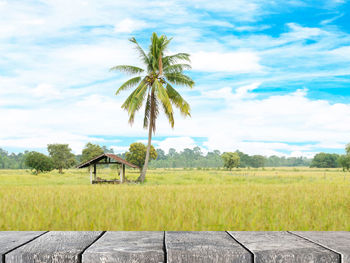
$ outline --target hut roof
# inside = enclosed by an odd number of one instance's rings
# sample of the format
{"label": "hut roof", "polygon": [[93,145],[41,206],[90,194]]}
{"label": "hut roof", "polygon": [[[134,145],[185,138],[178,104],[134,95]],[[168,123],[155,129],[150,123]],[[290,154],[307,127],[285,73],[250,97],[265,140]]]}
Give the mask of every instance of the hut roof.
{"label": "hut roof", "polygon": [[76,167],[78,168],[82,168],[87,167],[90,165],[95,164],[104,159],[107,160],[108,160],[108,158],[115,160],[117,162],[108,162],[112,164],[114,163],[123,164],[124,164],[130,167],[135,168],[139,168],[139,167],[131,163],[130,163],[114,154],[112,154],[104,153],[92,159],[81,164]]}

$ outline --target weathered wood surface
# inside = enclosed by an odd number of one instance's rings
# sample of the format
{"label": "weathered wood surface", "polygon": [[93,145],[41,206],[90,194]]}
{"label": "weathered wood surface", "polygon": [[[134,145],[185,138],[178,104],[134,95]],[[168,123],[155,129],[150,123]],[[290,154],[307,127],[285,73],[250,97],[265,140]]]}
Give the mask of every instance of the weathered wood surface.
{"label": "weathered wood surface", "polygon": [[100,236],[102,232],[82,231],[83,232],[63,231],[53,231],[45,234],[5,255],[5,263],[27,263],[31,262],[36,263],[63,263],[80,262],[81,253],[89,246]]}
{"label": "weathered wood surface", "polygon": [[208,232],[165,232],[165,241],[167,256],[167,262],[170,263],[228,263],[238,262],[236,263],[252,262],[252,255],[240,245],[231,237],[225,232]]}
{"label": "weathered wood surface", "polygon": [[165,257],[163,249],[164,232],[133,232],[122,231],[118,232],[106,232],[103,236],[84,252],[82,256],[82,262],[87,263],[113,263],[137,262],[140,263],[161,263],[165,262]]}
{"label": "weathered wood surface", "polygon": [[66,232],[62,231],[44,232],[26,232],[17,231],[13,232],[0,232],[0,263],[14,262],[19,263],[35,262],[39,263],[54,262],[69,262],[96,263],[121,262],[180,263],[184,262],[189,263],[197,262],[201,263],[252,262],[309,262],[343,262],[350,263],[350,232],[242,232],[238,231],[222,232],[131,232],[124,231],[116,232]]}
{"label": "weathered wood surface", "polygon": [[322,231],[318,232],[310,231],[292,231],[291,233],[298,235],[311,241],[321,245],[339,253],[342,257],[342,262],[346,263],[350,263],[350,232],[342,231]]}
{"label": "weathered wood surface", "polygon": [[36,238],[44,233],[46,233],[42,231],[3,231],[5,232],[0,232],[0,263],[4,263],[4,260],[5,254],[18,247]]}
{"label": "weathered wood surface", "polygon": [[320,262],[326,262],[333,263],[340,262],[340,255],[313,243],[291,234],[287,232],[251,232],[229,231],[229,234],[233,236],[236,240],[254,254],[254,262],[258,263],[277,262],[295,263]]}

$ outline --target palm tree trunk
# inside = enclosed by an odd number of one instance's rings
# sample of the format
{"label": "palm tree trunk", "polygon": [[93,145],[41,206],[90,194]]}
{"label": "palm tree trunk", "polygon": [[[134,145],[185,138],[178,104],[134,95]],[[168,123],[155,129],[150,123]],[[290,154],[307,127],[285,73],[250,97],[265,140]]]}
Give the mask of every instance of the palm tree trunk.
{"label": "palm tree trunk", "polygon": [[146,173],[148,167],[150,151],[151,147],[152,131],[152,125],[151,125],[153,120],[152,119],[152,115],[151,113],[149,127],[148,139],[148,143],[146,153],[145,162],[143,166],[142,171],[140,175],[137,180],[138,181],[142,183],[143,183],[145,179]]}
{"label": "palm tree trunk", "polygon": [[149,158],[151,148],[152,132],[154,127],[155,117],[155,108],[154,95],[154,91],[152,91],[151,98],[151,109],[149,123],[148,130],[149,128],[148,135],[148,143],[146,153],[145,161],[140,175],[137,180],[139,182],[143,183],[145,179],[147,168],[148,168]]}

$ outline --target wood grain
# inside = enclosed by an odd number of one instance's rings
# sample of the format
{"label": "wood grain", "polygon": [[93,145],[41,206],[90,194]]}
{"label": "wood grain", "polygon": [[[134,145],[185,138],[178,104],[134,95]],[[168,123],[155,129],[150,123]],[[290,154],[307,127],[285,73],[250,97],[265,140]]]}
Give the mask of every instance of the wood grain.
{"label": "wood grain", "polygon": [[229,231],[230,234],[239,242],[252,252],[253,252],[256,263],[269,262],[303,263],[316,262],[339,262],[341,256],[329,250],[298,237],[286,232],[253,232]]}
{"label": "wood grain", "polygon": [[95,243],[84,252],[82,256],[82,262],[87,263],[96,263],[100,262],[107,263],[126,263],[130,262],[147,263],[163,263],[164,259],[163,242],[164,232],[148,232],[121,231],[117,232],[107,232]]}
{"label": "wood grain", "polygon": [[341,254],[343,263],[350,263],[350,232],[344,231],[321,231],[317,232],[313,231],[293,231],[291,232],[308,239],[323,246],[328,248]]}
{"label": "wood grain", "polygon": [[66,231],[53,231],[47,233],[19,248],[5,255],[5,259],[6,263],[27,263],[31,262],[36,263],[71,263],[80,262],[80,254],[98,238],[101,234],[101,232],[84,231],[80,232]]}
{"label": "wood grain", "polygon": [[165,236],[165,240],[167,255],[167,262],[170,263],[221,263],[229,263],[238,262],[236,263],[252,262],[252,255],[240,245],[225,232],[166,232]]}
{"label": "wood grain", "polygon": [[40,231],[2,231],[4,232],[0,232],[0,262],[3,263],[4,261],[4,255],[8,252],[16,248],[45,233],[46,232]]}

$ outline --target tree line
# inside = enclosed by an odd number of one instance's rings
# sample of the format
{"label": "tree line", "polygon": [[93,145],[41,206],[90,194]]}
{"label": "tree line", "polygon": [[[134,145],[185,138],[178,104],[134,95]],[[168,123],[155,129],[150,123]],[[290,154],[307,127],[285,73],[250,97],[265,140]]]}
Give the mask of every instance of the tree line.
{"label": "tree line", "polygon": [[[179,152],[172,148],[169,149],[168,153],[161,149],[156,149],[152,146],[150,150],[150,168],[217,168],[224,167],[230,169],[237,167],[243,168],[248,167],[256,168],[263,167],[286,167],[307,166],[321,168],[334,168],[341,167],[345,170],[350,170],[350,144],[348,144],[345,149],[347,153],[343,155],[327,153],[317,153],[314,158],[298,157],[280,157],[275,155],[267,157],[260,155],[249,155],[238,150],[234,152],[226,152],[222,153],[218,150],[210,151],[206,153],[202,152],[200,147],[195,147],[192,149],[187,148]],[[113,149],[88,142],[85,146],[80,155],[74,155],[68,144],[49,144],[47,148],[48,155],[37,152],[12,153],[10,154],[6,151],[0,148],[0,169],[26,169],[30,168],[36,173],[56,169],[61,173],[66,169],[87,161],[95,157],[104,153],[114,153]],[[147,150],[147,147],[141,143],[134,143],[129,146],[129,151],[116,155],[142,168]]]}

